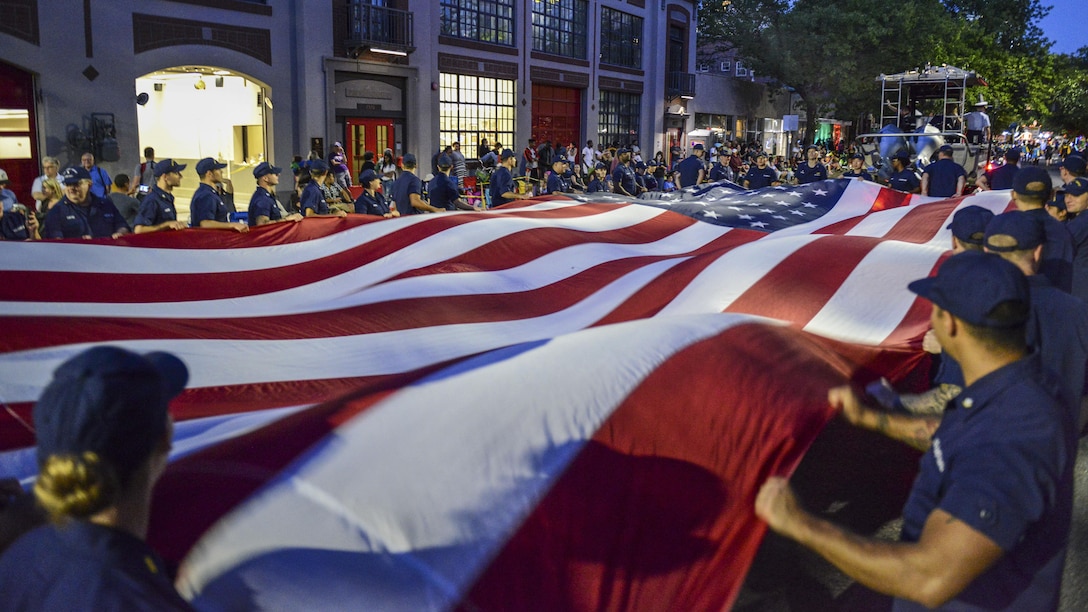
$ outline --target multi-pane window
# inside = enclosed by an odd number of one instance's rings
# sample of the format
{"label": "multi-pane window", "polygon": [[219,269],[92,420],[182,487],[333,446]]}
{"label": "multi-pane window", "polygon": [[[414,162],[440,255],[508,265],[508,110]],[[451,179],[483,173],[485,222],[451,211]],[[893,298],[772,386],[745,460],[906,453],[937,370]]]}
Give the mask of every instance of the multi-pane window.
{"label": "multi-pane window", "polygon": [[515,45],[514,26],[515,0],[441,0],[441,34],[488,43],[511,46]]}
{"label": "multi-pane window", "polygon": [[532,0],[532,22],[533,50],[563,56],[581,59],[586,59],[587,22],[588,4],[587,0]]}
{"label": "multi-pane window", "polygon": [[639,134],[641,103],[641,95],[613,91],[601,90],[600,94],[599,109],[599,141],[608,145],[616,144],[622,146],[635,145],[639,144]]}
{"label": "multi-pane window", "polygon": [[601,8],[601,48],[600,59],[601,63],[631,68],[641,68],[641,46],[643,26],[643,18],[606,7]]}
{"label": "multi-pane window", "polygon": [[506,148],[514,145],[514,121],[516,110],[514,97],[516,81],[484,77],[442,73],[440,91],[440,138],[443,145],[460,142],[462,151],[470,158],[474,155],[481,140],[486,138],[491,146],[500,141]]}

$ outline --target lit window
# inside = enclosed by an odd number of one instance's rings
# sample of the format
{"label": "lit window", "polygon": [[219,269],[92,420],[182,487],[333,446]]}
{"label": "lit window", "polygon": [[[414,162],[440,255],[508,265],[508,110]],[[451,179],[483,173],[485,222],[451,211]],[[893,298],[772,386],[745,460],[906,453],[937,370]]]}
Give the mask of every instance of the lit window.
{"label": "lit window", "polygon": [[533,50],[552,54],[581,59],[586,59],[587,20],[588,4],[587,0],[533,0],[532,6],[533,40]]}
{"label": "lit window", "polygon": [[440,80],[440,140],[443,145],[457,141],[461,143],[461,149],[467,156],[471,156],[482,139],[486,138],[491,145],[498,141],[508,148],[514,143],[515,91],[515,81],[475,76],[442,73]]}
{"label": "lit window", "polygon": [[634,94],[602,90],[600,94],[599,135],[599,142],[624,146],[639,144],[639,131],[641,112],[641,98],[640,94]]}
{"label": "lit window", "polygon": [[643,18],[605,7],[601,7],[601,50],[600,59],[602,63],[631,68],[641,68],[641,44],[643,25]]}
{"label": "lit window", "polygon": [[441,34],[454,37],[501,45],[511,46],[515,45],[514,28],[514,0],[441,0]]}

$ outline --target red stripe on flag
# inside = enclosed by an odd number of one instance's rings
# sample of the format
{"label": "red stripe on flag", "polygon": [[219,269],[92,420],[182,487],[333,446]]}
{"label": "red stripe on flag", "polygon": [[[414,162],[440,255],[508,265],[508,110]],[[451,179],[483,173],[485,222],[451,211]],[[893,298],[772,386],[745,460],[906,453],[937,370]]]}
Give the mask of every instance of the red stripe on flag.
{"label": "red stripe on flag", "polygon": [[787,257],[740,296],[727,308],[726,312],[757,314],[787,321],[803,327],[818,313],[869,252],[881,242],[876,238],[847,236],[829,236],[805,245]]}
{"label": "red stripe on flag", "polygon": [[755,493],[769,475],[790,474],[833,413],[826,401],[827,389],[848,379],[850,367],[835,354],[796,329],[744,324],[683,350],[658,367],[613,413],[482,575],[462,604],[463,609],[616,610],[723,610],[731,607],[766,528],[753,514]]}

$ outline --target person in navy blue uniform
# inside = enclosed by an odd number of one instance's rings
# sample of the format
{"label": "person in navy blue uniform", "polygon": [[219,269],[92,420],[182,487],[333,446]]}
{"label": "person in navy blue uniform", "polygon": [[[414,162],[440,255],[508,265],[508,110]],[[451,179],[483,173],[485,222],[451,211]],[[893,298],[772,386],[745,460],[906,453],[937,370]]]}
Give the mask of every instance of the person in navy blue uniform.
{"label": "person in navy blue uniform", "polygon": [[938,159],[925,167],[921,181],[921,194],[936,197],[956,197],[961,196],[966,185],[966,173],[962,166],[952,160],[953,148],[949,145],[942,145],[938,150]]}
{"label": "person in navy blue uniform", "polygon": [[826,180],[828,176],[827,168],[820,161],[820,150],[814,145],[809,145],[806,149],[806,160],[799,164],[795,172],[796,183],[800,185],[809,184],[817,181]]}
{"label": "person in navy blue uniform", "polygon": [[524,194],[519,194],[515,188],[513,178],[512,171],[518,164],[517,155],[510,149],[503,149],[499,157],[499,165],[490,178],[489,187],[490,207],[497,207],[515,200],[526,199],[530,196]]}
{"label": "person in navy blue uniform", "polygon": [[80,353],[60,365],[33,410],[39,473],[32,492],[51,520],[23,534],[0,557],[0,606],[14,610],[192,610],[178,594],[160,557],[146,543],[152,491],[165,469],[172,443],[173,425],[167,406],[183,390],[189,377],[185,364],[169,353],[138,354],[111,346],[99,346]]}
{"label": "person in navy blue uniform", "polygon": [[428,184],[428,195],[431,205],[437,209],[449,211],[464,210],[476,210],[463,199],[457,186],[457,179],[451,175],[453,165],[452,156],[443,153],[436,160],[438,172]]}
{"label": "person in navy blue uniform", "polygon": [[646,171],[643,175],[643,182],[647,191],[659,191],[660,187],[656,174],[658,166],[657,162],[652,159],[646,164]]}
{"label": "person in navy blue uniform", "polygon": [[422,198],[422,181],[417,175],[417,160],[414,154],[408,153],[403,156],[401,173],[391,187],[390,194],[398,211],[402,217],[427,212],[437,212],[441,210],[432,206]]}
{"label": "person in navy blue uniform", "polygon": [[1027,166],[1019,170],[1014,178],[1012,195],[1018,209],[1024,211],[1038,219],[1043,225],[1046,235],[1046,241],[1043,246],[1039,271],[1056,287],[1068,293],[1072,291],[1073,273],[1073,261],[1075,253],[1073,238],[1066,225],[1053,218],[1045,209],[1045,204],[1052,195],[1052,180],[1048,171],[1044,168],[1036,166]]}
{"label": "person in navy blue uniform", "polygon": [[617,151],[617,156],[618,162],[612,174],[612,180],[614,192],[621,195],[636,197],[641,193],[635,174],[631,166],[631,149],[623,148]]}
{"label": "person in navy blue uniform", "polygon": [[1065,226],[1073,239],[1075,254],[1073,262],[1071,293],[1075,296],[1088,303],[1088,213],[1083,212],[1088,208],[1088,178],[1082,177],[1077,177],[1063,187],[1064,197],[1060,199],[1070,218],[1066,221]]}
{"label": "person in navy blue uniform", "polygon": [[343,217],[347,214],[340,209],[331,210],[320,185],[325,183],[330,173],[330,166],[323,159],[313,159],[310,163],[309,169],[311,180],[304,188],[300,198],[300,212],[305,217]]}
{"label": "person in navy blue uniform", "polygon": [[767,164],[767,154],[762,150],[756,153],[756,165],[751,167],[742,179],[743,186],[747,189],[757,189],[772,186],[778,183],[778,174],[776,170]]}
{"label": "person in navy blue uniform", "polygon": [[903,529],[898,543],[857,536],[802,509],[784,477],[770,477],[756,497],[755,512],[775,531],[801,542],[871,589],[893,596],[895,612],[944,606],[956,610],[1057,610],[1071,517],[1076,438],[1068,409],[1071,400],[1025,344],[1030,298],[1029,281],[1015,265],[993,254],[971,251],[951,256],[935,276],[910,283],[909,289],[932,303],[931,322],[942,349],[963,366],[966,386],[939,417],[892,414],[867,407],[850,385],[831,389],[827,399],[851,424],[880,432],[925,451],[917,477],[903,511]]}
{"label": "person in navy blue uniform", "polygon": [[91,179],[86,169],[79,167],[66,168],[60,175],[65,187],[65,196],[50,209],[44,220],[41,234],[44,239],[118,237],[130,233],[130,229],[123,217],[109,198],[99,198],[90,193]]}
{"label": "person in navy blue uniform", "polygon": [[703,182],[705,176],[705,165],[702,159],[704,152],[704,146],[700,143],[696,143],[692,148],[690,155],[675,165],[675,169],[679,174],[679,181],[678,188],[695,186]]}
{"label": "person in navy blue uniform", "polygon": [[726,147],[718,148],[717,161],[711,167],[709,175],[709,182],[717,182],[727,180],[732,181],[734,178],[734,174],[729,164],[730,155]]}
{"label": "person in navy blue uniform", "polygon": [[5,213],[0,206],[0,240],[17,241],[37,240],[41,239],[37,217],[32,213],[28,213],[26,207],[21,205],[17,205],[10,211]]}
{"label": "person in navy blue uniform", "polygon": [[587,193],[606,192],[611,192],[611,182],[607,177],[608,168],[606,164],[602,162],[598,162],[594,170],[594,176],[587,186]]}
{"label": "person in navy blue uniform", "polygon": [[360,176],[360,184],[364,190],[355,201],[355,213],[360,214],[365,214],[379,216],[386,218],[398,217],[399,213],[394,209],[390,208],[383,195],[378,189],[381,183],[381,178],[374,169],[363,170]]}
{"label": "person in navy blue uniform", "polygon": [[200,182],[191,200],[190,209],[190,227],[210,229],[221,229],[242,232],[248,232],[249,226],[243,222],[230,223],[228,213],[227,206],[220,195],[217,187],[222,181],[222,170],[227,164],[217,162],[214,158],[208,157],[200,160],[196,165],[196,172],[200,178]]}
{"label": "person in navy blue uniform", "polygon": [[273,193],[274,186],[278,185],[281,168],[273,166],[267,162],[260,162],[252,171],[257,183],[257,187],[252,196],[248,208],[248,226],[254,227],[272,223],[300,221],[303,217],[298,212],[283,217],[278,203]]}
{"label": "person in navy blue uniform", "polygon": [[550,194],[559,194],[572,192],[572,187],[566,176],[569,166],[569,162],[564,154],[555,157],[552,163],[552,167],[547,179],[545,193]]}
{"label": "person in navy blue uniform", "polygon": [[180,184],[182,176],[181,172],[186,168],[186,164],[178,164],[172,159],[168,158],[157,162],[154,166],[154,172],[156,183],[142,200],[134,222],[134,230],[136,234],[163,231],[186,229],[186,225],[177,219],[174,201],[173,189]]}
{"label": "person in navy blue uniform", "polygon": [[893,155],[891,159],[892,167],[893,171],[887,182],[891,188],[908,193],[921,193],[921,183],[916,173],[910,167],[910,155],[904,150],[900,150]]}
{"label": "person in navy blue uniform", "polygon": [[849,159],[849,169],[842,174],[842,178],[858,178],[869,181],[873,181],[873,177],[864,169],[865,157],[860,153],[853,153]]}
{"label": "person in navy blue uniform", "polygon": [[1031,296],[1031,311],[1027,332],[1027,342],[1040,356],[1043,365],[1058,375],[1058,379],[1066,388],[1068,395],[1074,399],[1074,407],[1078,423],[1077,432],[1082,431],[1084,419],[1080,412],[1081,398],[1085,396],[1086,370],[1088,363],[1088,304],[1081,300],[1052,286],[1045,276],[1038,274],[1042,246],[1046,238],[1045,231],[1040,220],[1022,211],[1011,211],[994,217],[987,226],[985,234],[985,250],[995,253],[1014,264],[1028,277]]}
{"label": "person in navy blue uniform", "polygon": [[980,190],[988,190],[986,189],[998,190],[1011,189],[1014,177],[1019,169],[1019,162],[1021,158],[1021,153],[1019,149],[1014,147],[1005,152],[1004,157],[1005,163],[985,173],[978,178],[977,185]]}

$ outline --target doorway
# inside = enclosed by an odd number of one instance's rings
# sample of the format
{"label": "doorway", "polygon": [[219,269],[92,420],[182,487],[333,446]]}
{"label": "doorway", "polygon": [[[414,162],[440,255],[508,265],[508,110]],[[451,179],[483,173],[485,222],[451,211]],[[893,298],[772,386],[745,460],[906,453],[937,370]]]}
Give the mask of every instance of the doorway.
{"label": "doorway", "polygon": [[345,151],[349,159],[351,175],[356,182],[364,162],[363,158],[365,152],[369,151],[375,154],[374,164],[379,164],[385,148],[394,149],[395,137],[393,119],[347,118],[345,122]]}
{"label": "doorway", "polygon": [[11,182],[9,188],[16,193],[18,202],[34,206],[34,200],[30,197],[33,182],[41,173],[39,169],[36,132],[36,108],[34,102],[34,78],[32,74],[0,61],[0,168],[6,172]]}

